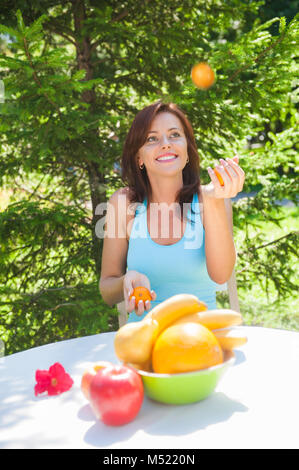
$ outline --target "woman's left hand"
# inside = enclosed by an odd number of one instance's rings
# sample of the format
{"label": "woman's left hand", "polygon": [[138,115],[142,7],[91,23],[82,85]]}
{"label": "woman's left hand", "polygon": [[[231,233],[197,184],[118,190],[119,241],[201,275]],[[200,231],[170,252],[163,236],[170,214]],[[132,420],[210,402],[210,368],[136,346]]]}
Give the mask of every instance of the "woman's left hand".
{"label": "woman's left hand", "polygon": [[222,178],[224,184],[221,185],[213,169],[208,168],[208,172],[212,181],[208,184],[203,186],[205,195],[209,197],[220,199],[223,198],[234,198],[243,188],[245,177],[245,173],[242,169],[238,164],[239,159],[237,156],[232,159],[227,158],[226,160],[220,159],[220,165],[216,165],[216,169]]}

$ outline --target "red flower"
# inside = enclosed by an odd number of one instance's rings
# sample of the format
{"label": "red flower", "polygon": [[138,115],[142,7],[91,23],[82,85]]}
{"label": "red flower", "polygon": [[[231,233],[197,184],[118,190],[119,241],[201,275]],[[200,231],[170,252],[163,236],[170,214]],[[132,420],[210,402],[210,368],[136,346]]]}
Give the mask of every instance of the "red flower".
{"label": "red flower", "polygon": [[70,389],[73,385],[73,381],[69,374],[66,373],[63,367],[60,363],[57,362],[51,366],[48,371],[46,370],[37,370],[35,374],[35,378],[37,383],[34,388],[35,396],[42,393],[47,391],[49,395],[57,395],[66,391]]}

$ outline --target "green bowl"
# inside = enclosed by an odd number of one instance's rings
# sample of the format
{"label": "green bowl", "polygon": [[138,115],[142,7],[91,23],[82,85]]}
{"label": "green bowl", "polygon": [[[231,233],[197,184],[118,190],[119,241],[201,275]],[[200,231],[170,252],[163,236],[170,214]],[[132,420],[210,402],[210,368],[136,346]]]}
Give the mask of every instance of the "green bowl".
{"label": "green bowl", "polygon": [[187,404],[197,402],[206,398],[214,391],[220,379],[228,368],[234,364],[235,358],[233,351],[225,353],[224,359],[223,363],[203,370],[173,374],[161,374],[137,370],[141,377],[143,382],[145,392],[148,397],[156,401],[168,404]]}

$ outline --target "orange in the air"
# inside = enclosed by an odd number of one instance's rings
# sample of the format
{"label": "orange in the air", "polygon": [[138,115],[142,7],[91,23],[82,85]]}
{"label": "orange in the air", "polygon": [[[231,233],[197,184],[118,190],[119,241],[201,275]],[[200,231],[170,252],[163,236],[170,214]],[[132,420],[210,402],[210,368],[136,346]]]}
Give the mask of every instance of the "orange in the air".
{"label": "orange in the air", "polygon": [[83,373],[81,381],[81,389],[84,395],[88,400],[89,398],[89,391],[91,382],[94,377],[99,370],[105,367],[113,366],[111,365],[113,364],[107,361],[99,361],[92,366]]}
{"label": "orange in the air", "polygon": [[131,293],[130,299],[130,301],[132,297],[135,296],[135,307],[138,308],[138,303],[140,300],[144,301],[144,302],[148,300],[151,301],[152,299],[150,292],[147,288],[142,286],[139,286],[134,289],[132,295]]}
{"label": "orange in the air", "polygon": [[202,89],[206,89],[210,88],[213,84],[215,80],[215,76],[214,72],[210,66],[206,63],[199,63],[195,65],[194,65],[191,71],[191,77],[193,82],[197,87]]}
{"label": "orange in the air", "polygon": [[170,374],[187,372],[199,370],[214,366],[223,362],[223,352],[218,340],[211,330],[198,323],[190,322],[173,325],[163,331],[156,341],[153,349],[152,358],[152,366],[155,373],[166,373]]}

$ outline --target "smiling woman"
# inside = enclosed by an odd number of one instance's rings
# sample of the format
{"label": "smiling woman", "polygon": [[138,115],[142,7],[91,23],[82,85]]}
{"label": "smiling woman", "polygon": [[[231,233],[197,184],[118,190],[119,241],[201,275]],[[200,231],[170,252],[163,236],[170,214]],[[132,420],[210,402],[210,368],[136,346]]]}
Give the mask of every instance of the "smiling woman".
{"label": "smiling woman", "polygon": [[[192,127],[182,110],[173,103],[168,104],[158,101],[140,111],[136,116],[129,131],[124,145],[122,159],[122,176],[125,187],[115,192],[109,200],[103,249],[100,288],[103,299],[111,306],[124,300],[126,311],[130,313],[128,321],[140,321],[150,309],[172,296],[180,293],[193,294],[208,305],[209,310],[216,308],[216,288],[230,278],[236,259],[232,228],[232,214],[226,201],[243,189],[244,172],[233,159],[222,160],[216,168],[223,181],[221,185],[214,171],[209,171],[211,182],[207,185],[201,185],[199,159]],[[140,301],[136,308],[133,289],[141,285],[151,291],[151,300],[146,302]],[[109,228],[112,224],[122,236],[109,236]],[[120,200],[124,197],[126,202],[121,207]]]}
{"label": "smiling woman", "polygon": [[[152,197],[152,188],[153,178],[150,182],[149,168],[143,158],[150,162],[150,154],[154,155],[154,159],[168,152],[169,145],[173,144],[176,148],[173,152],[180,152],[182,171],[183,184],[179,189],[179,193],[176,198],[181,205],[185,202],[191,202],[193,194],[197,189],[200,183],[199,176],[199,157],[192,128],[184,113],[174,103],[166,104],[159,102],[140,110],[133,122],[130,130],[125,141],[122,158],[122,175],[123,181],[127,184],[130,189],[130,202],[142,202],[146,195],[151,199]],[[185,158],[185,165],[182,165],[182,158]],[[156,123],[154,121],[157,116]],[[159,155],[159,147],[161,151]]]}

